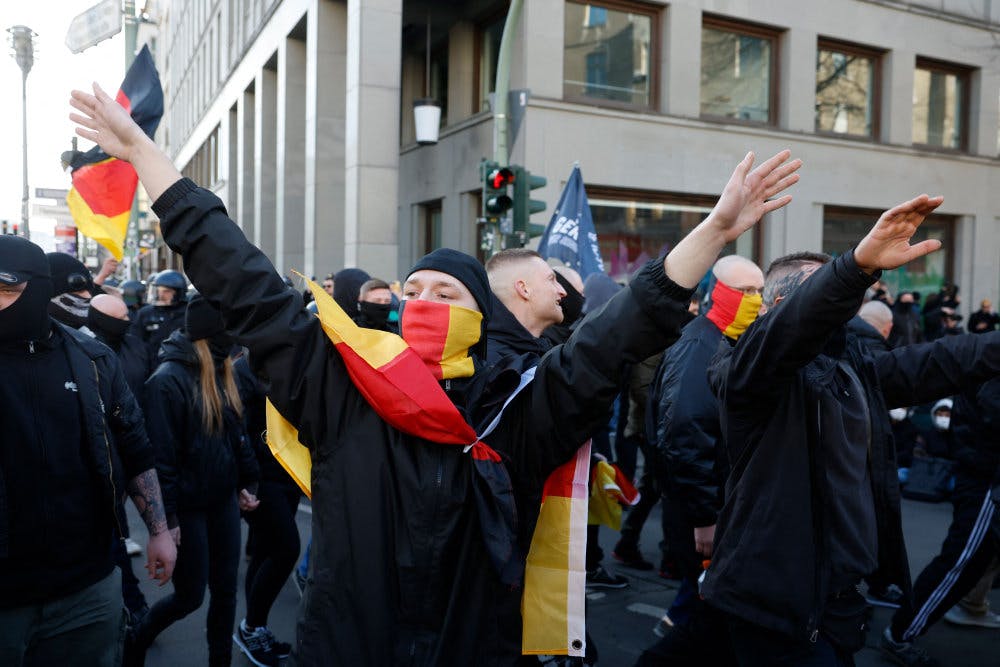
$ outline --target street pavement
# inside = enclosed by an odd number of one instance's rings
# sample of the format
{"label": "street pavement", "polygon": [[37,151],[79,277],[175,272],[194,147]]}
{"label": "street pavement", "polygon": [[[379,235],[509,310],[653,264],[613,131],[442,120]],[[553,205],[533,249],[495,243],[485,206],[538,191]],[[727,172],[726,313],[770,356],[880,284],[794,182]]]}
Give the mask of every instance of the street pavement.
{"label": "street pavement", "polygon": [[[638,572],[619,566],[610,556],[618,534],[606,528],[601,528],[601,544],[606,554],[605,567],[630,578],[630,587],[620,590],[590,591],[588,628],[600,652],[600,666],[625,667],[633,665],[644,648],[656,641],[652,629],[676,594],[677,584],[660,579],[655,571]],[[1000,630],[975,629],[951,625],[942,619],[919,643],[945,667],[997,667],[1000,663]],[[163,632],[147,653],[147,667],[170,667],[208,664],[204,629],[208,595],[200,609]],[[936,554],[951,519],[951,504],[929,504],[904,500],[903,515],[907,545],[914,578]],[[293,641],[299,595],[291,578],[278,597],[269,619],[270,628],[281,641]],[[871,667],[890,664],[881,658],[877,648],[879,635],[891,617],[891,610],[876,608],[867,647],[857,654],[857,667]],[[640,548],[648,560],[658,564],[659,517],[657,508],[645,524]],[[135,557],[132,564],[150,604],[169,591],[143,579],[142,558]],[[304,500],[297,517],[303,548],[308,541],[311,506]],[[246,562],[241,559],[236,621],[242,620],[245,607],[243,580]],[[129,502],[130,528],[141,544],[145,543],[145,530]],[[233,666],[243,667],[252,664],[234,647]],[[994,609],[1000,609],[1000,588],[990,594]]]}

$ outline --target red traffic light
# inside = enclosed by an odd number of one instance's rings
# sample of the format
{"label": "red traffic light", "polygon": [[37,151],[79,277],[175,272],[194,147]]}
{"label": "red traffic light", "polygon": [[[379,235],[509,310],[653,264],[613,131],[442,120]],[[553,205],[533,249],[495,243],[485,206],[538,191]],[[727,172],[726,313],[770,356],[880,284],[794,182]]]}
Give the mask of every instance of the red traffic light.
{"label": "red traffic light", "polygon": [[509,185],[513,184],[515,180],[515,176],[513,171],[506,167],[501,168],[496,168],[490,171],[487,176],[487,182],[493,190],[497,190],[502,189]]}

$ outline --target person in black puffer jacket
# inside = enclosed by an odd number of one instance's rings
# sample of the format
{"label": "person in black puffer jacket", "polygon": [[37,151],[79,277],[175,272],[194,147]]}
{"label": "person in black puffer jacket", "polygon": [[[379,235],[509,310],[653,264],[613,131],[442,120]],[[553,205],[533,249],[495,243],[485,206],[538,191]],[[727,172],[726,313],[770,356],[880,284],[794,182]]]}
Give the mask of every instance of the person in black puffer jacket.
{"label": "person in black puffer jacket", "polygon": [[242,424],[242,404],[236,386],[229,354],[233,342],[224,330],[220,314],[198,296],[188,306],[184,331],[176,331],[161,346],[160,365],[146,383],[144,407],[162,484],[167,520],[179,548],[173,593],[158,601],[127,637],[125,665],[142,665],[146,649],[162,630],[201,607],[207,584],[212,591],[207,620],[209,665],[230,665],[236,602],[236,582],[240,543],[239,509],[250,511],[259,504],[254,495],[259,471]]}

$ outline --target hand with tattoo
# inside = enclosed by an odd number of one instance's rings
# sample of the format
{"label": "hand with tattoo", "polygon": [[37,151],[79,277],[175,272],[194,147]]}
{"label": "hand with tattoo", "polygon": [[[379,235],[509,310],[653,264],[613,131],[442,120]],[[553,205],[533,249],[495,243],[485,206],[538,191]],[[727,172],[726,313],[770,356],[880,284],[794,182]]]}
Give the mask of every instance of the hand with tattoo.
{"label": "hand with tattoo", "polygon": [[154,469],[150,469],[134,477],[128,484],[129,493],[149,532],[149,539],[146,550],[147,556],[146,567],[150,574],[150,578],[158,580],[161,586],[167,583],[171,578],[177,556],[177,547],[167,525],[158,478]]}

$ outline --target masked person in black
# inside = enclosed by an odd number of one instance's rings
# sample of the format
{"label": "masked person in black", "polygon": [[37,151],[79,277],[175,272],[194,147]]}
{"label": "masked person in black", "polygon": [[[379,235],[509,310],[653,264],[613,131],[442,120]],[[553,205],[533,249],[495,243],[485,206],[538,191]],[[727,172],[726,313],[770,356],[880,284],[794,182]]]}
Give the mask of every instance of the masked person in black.
{"label": "masked person in black", "polygon": [[177,542],[178,554],[173,593],[157,601],[131,632],[126,643],[125,664],[130,667],[143,664],[146,649],[163,629],[201,607],[207,585],[211,592],[206,624],[210,666],[231,664],[240,540],[239,510],[255,510],[258,469],[242,423],[242,407],[229,354],[233,346],[232,338],[225,332],[220,314],[203,299],[196,297],[188,304],[184,330],[173,333],[161,347],[161,364],[146,383],[144,401],[147,424],[156,455],[156,463],[162,483],[168,525]]}
{"label": "masked person in black", "polygon": [[132,332],[146,344],[149,357],[156,363],[161,345],[173,332],[181,328],[184,324],[186,301],[187,281],[179,271],[168,270],[158,273],[151,283],[156,299],[139,309],[134,318]]}
{"label": "masked person in black", "polygon": [[[436,397],[436,406],[421,403],[413,417],[425,428],[417,430],[363,395],[378,380],[352,379],[346,365],[352,356],[325,334],[320,319],[305,311],[260,250],[248,242],[216,196],[184,178],[120,105],[95,85],[95,96],[74,90],[72,103],[81,136],[97,141],[106,152],[133,164],[153,201],[167,243],[183,256],[186,269],[202,295],[220,306],[225,323],[240,343],[249,348],[252,368],[270,381],[269,398],[312,455],[313,552],[296,640],[295,659],[301,665],[513,665],[521,655],[520,585],[532,526],[540,510],[529,499],[539,497],[548,475],[573,457],[581,444],[607,419],[624,364],[646,358],[665,345],[665,337],[677,330],[695,285],[723,248],[768,212],[786,205],[790,197],[772,198],[797,181],[798,162],[783,151],[752,171],[753,155],[749,153],[736,169],[714,211],[673,248],[664,261],[650,261],[625,288],[575,330],[568,342],[549,351],[532,368],[484,366],[485,332],[493,309],[484,267],[465,253],[441,248],[420,259],[404,280],[401,327],[407,370],[400,382]],[[432,415],[448,415],[464,435],[457,444],[433,429]],[[583,638],[562,636],[568,648],[583,649]]]}
{"label": "masked person in black", "polygon": [[74,329],[80,329],[86,325],[90,299],[96,293],[100,293],[95,286],[90,272],[79,260],[65,253],[55,252],[46,254],[52,278],[53,296],[49,305],[49,314],[58,321]]}
{"label": "masked person in black", "polygon": [[53,290],[48,261],[40,248],[21,237],[0,236],[0,419],[5,434],[0,439],[0,665],[84,664],[111,667],[119,662],[123,623],[122,588],[111,554],[124,519],[117,497],[127,489],[150,532],[147,570],[164,584],[170,577],[177,554],[167,529],[152,451],[144,429],[141,412],[123,376],[119,362],[106,346],[49,318],[48,307]]}
{"label": "masked person in black", "polygon": [[397,332],[399,328],[394,326],[388,321],[392,308],[392,294],[388,283],[379,279],[369,279],[360,287],[354,320],[359,326],[385,331]]}

